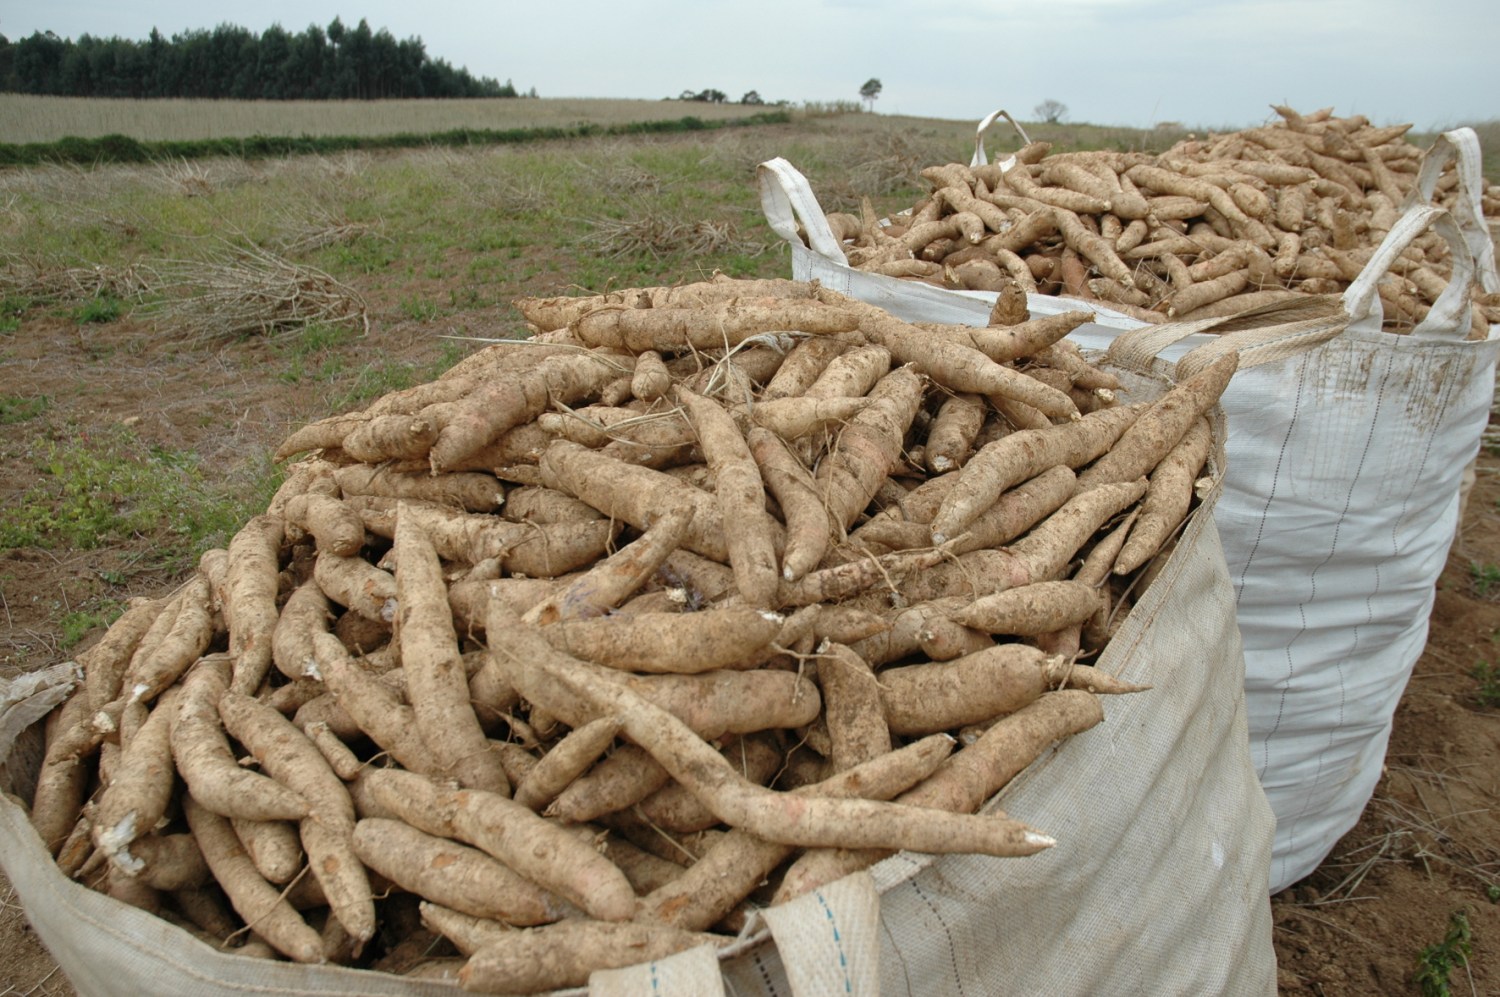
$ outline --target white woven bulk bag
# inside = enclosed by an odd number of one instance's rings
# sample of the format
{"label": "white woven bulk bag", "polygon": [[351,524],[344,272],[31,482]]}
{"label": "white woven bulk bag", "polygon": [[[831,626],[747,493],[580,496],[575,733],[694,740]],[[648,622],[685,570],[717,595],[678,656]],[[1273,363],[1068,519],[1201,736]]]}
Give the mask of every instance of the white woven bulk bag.
{"label": "white woven bulk bag", "polygon": [[[1309,874],[1357,821],[1379,778],[1394,710],[1424,644],[1435,587],[1455,531],[1463,471],[1476,454],[1492,401],[1500,333],[1469,341],[1471,291],[1500,292],[1493,245],[1479,205],[1483,184],[1478,138],[1466,127],[1443,134],[1424,158],[1415,191],[1382,246],[1335,308],[1309,302],[1256,309],[1240,317],[1152,326],[1098,308],[1099,320],[1072,333],[1077,343],[1138,365],[1155,356],[1177,360],[1193,347],[1241,350],[1241,367],[1222,399],[1228,422],[1226,493],[1215,514],[1236,590],[1238,620],[1244,635],[1251,751],[1279,822],[1269,885],[1273,893]],[[792,216],[812,235],[823,217],[799,173],[772,160],[760,172],[763,207],[774,230],[793,241],[793,272],[916,320],[985,325],[994,293],[955,291],[856,271],[827,251],[831,233],[802,248]],[[1403,336],[1384,332],[1377,286],[1409,243],[1429,230],[1440,232],[1452,251],[1455,269],[1448,291],[1418,327]],[[1455,162],[1459,189],[1451,213],[1429,206],[1441,171],[1450,160]],[[1076,301],[1031,294],[1027,303],[1038,316],[1081,306]]]}
{"label": "white woven bulk bag", "polygon": [[[1464,470],[1478,450],[1493,399],[1500,334],[1468,341],[1474,268],[1459,227],[1443,209],[1418,205],[1407,212],[1343,300],[1344,313],[1328,323],[1305,322],[1298,334],[1326,343],[1239,371],[1223,399],[1230,428],[1228,480],[1215,515],[1225,544],[1246,651],[1251,753],[1278,820],[1270,887],[1276,891],[1311,873],[1362,813],[1379,779],[1396,707],[1424,646],[1437,582],[1456,531]],[[1430,227],[1442,233],[1453,251],[1456,274],[1425,322],[1404,336],[1382,332],[1376,284],[1407,242]],[[1159,327],[1121,336],[1112,351],[1156,353],[1174,329]],[[1245,348],[1268,330],[1229,332],[1206,350]]]}

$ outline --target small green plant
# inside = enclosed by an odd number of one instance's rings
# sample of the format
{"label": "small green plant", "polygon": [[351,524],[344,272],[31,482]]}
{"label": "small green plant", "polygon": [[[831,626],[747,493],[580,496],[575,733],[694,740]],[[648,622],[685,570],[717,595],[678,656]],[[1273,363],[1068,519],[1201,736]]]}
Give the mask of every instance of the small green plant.
{"label": "small green plant", "polygon": [[429,321],[438,317],[440,309],[436,302],[414,295],[405,297],[400,301],[400,309],[407,318],[420,322]]}
{"label": "small green plant", "polygon": [[1491,884],[1486,886],[1486,897],[1492,903],[1500,904],[1500,886]]}
{"label": "small green plant", "polygon": [[1461,909],[1450,913],[1448,930],[1441,942],[1423,948],[1419,954],[1414,979],[1424,997],[1451,997],[1449,978],[1452,969],[1466,967],[1471,953],[1472,933],[1466,912]]}
{"label": "small green plant", "polygon": [[479,288],[473,285],[466,284],[460,288],[450,288],[448,292],[450,307],[456,310],[471,309],[493,306],[496,302],[488,300],[482,295]]}
{"label": "small green plant", "polygon": [[1476,596],[1488,600],[1493,595],[1500,595],[1500,565],[1489,563],[1470,562],[1469,567],[1471,586]]}
{"label": "small green plant", "polygon": [[75,311],[75,319],[80,324],[101,324],[115,321],[124,309],[121,300],[107,293],[90,299]]}
{"label": "small green plant", "polygon": [[83,434],[61,441],[39,440],[31,444],[38,477],[0,521],[0,546],[91,549],[149,538],[154,563],[173,567],[211,546],[226,544],[259,498],[231,488],[212,489],[205,480],[196,454],[149,446],[123,427],[100,433]]}
{"label": "small green plant", "polygon": [[362,240],[356,243],[341,245],[335,245],[324,251],[324,258],[333,265],[363,274],[374,274],[394,264],[400,257],[400,250],[394,244],[381,240]]}
{"label": "small green plant", "polygon": [[0,299],[0,334],[12,333],[18,330],[23,316],[32,304],[31,299],[23,296],[6,296]]}
{"label": "small green plant", "polygon": [[50,403],[48,396],[20,396],[19,395],[0,395],[0,425],[20,423],[38,417],[46,411]]}
{"label": "small green plant", "polygon": [[332,352],[345,346],[358,336],[357,330],[345,326],[314,323],[292,335],[287,336],[277,343],[277,352],[287,360],[287,368],[277,375],[283,383],[296,384],[308,379],[328,383],[342,376],[347,365],[343,357]]}
{"label": "small green plant", "polygon": [[287,337],[285,351],[294,357],[305,358],[342,346],[353,340],[358,335],[354,329],[346,326],[313,323],[308,325],[293,336]]}
{"label": "small green plant", "polygon": [[1500,707],[1500,668],[1488,661],[1480,661],[1471,669],[1470,674],[1478,683],[1477,697],[1480,707]]}
{"label": "small green plant", "polygon": [[74,646],[96,628],[108,626],[120,613],[119,606],[112,604],[106,604],[94,610],[75,610],[64,615],[60,621],[61,633],[59,637],[60,646],[64,649]]}

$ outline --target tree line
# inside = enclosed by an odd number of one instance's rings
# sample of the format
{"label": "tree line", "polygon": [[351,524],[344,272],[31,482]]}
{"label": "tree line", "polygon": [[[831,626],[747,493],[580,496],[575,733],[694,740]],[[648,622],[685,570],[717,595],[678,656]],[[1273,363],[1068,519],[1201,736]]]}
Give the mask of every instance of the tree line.
{"label": "tree line", "polygon": [[[728,100],[728,96],[724,91],[714,88],[710,88],[699,91],[685,89],[676,99],[683,101],[714,103],[724,103]],[[763,105],[767,103],[755,89],[744,94],[737,103],[744,105]],[[782,106],[788,102],[779,100],[775,106]]]}
{"label": "tree line", "polygon": [[223,23],[212,30],[192,30],[166,38],[154,28],[146,41],[82,35],[75,41],[41,31],[13,42],[0,34],[0,91],[67,96],[149,98],[168,97],[258,99],[361,99],[519,96],[512,82],[474,76],[426,53],[424,44],[417,36],[399,41],[385,28],[373,32],[364,18],[352,29],[336,17],[325,29],[315,24],[295,35],[276,24],[258,35],[243,27]]}

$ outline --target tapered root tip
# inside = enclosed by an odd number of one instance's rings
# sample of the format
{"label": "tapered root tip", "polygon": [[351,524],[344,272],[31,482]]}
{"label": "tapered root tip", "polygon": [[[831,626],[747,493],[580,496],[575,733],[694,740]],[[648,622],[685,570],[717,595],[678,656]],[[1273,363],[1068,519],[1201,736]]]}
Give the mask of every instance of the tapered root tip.
{"label": "tapered root tip", "polygon": [[1049,848],[1055,846],[1057,843],[1055,839],[1047,835],[1032,831],[1026,831],[1024,837],[1025,843],[1041,848]]}

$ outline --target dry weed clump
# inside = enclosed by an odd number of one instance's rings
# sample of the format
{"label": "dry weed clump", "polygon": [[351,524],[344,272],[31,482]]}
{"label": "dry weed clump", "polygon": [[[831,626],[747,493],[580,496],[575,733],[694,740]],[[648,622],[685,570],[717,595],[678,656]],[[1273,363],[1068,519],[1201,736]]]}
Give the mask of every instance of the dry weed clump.
{"label": "dry weed clump", "polygon": [[169,159],[158,164],[157,171],[160,183],[170,191],[189,197],[208,196],[215,192],[216,186],[209,172],[202,164],[184,159]]}
{"label": "dry weed clump", "polygon": [[0,176],[0,192],[18,195],[51,204],[71,204],[82,201],[92,202],[110,197],[136,182],[137,168],[120,166],[87,168],[74,164],[46,164],[25,169],[9,171]]}
{"label": "dry weed clump", "polygon": [[106,296],[124,300],[135,300],[154,288],[156,275],[148,268],[137,265],[118,267],[95,264],[78,266],[67,264],[58,258],[14,253],[0,253],[0,296],[51,302],[75,302]]}
{"label": "dry weed clump", "polygon": [[179,194],[186,197],[206,197],[224,189],[249,182],[255,174],[243,159],[219,159],[208,162],[169,157],[155,163],[151,176],[157,186],[172,194]]}
{"label": "dry weed clump", "polygon": [[499,210],[509,215],[530,216],[539,214],[547,208],[552,198],[544,186],[535,180],[520,180],[509,177],[498,177],[489,181],[481,196],[484,201],[493,205]]}
{"label": "dry weed clump", "polygon": [[741,132],[731,130],[715,133],[703,140],[703,153],[698,161],[700,165],[722,165],[737,175],[752,176],[758,164],[764,160],[764,145],[757,141],[751,141]]}
{"label": "dry weed clump", "polygon": [[702,219],[687,221],[658,213],[643,207],[621,219],[598,219],[589,223],[593,230],[592,240],[601,253],[611,258],[643,254],[657,260],[671,254],[702,255],[732,253],[759,254],[765,247],[741,236],[732,221],[723,219]]}
{"label": "dry weed clump", "polygon": [[329,180],[337,182],[359,179],[367,172],[372,162],[372,158],[368,153],[354,150],[347,150],[339,153],[315,157],[315,161],[322,172]]}
{"label": "dry weed clump", "polygon": [[539,215],[554,201],[554,196],[543,183],[533,178],[519,177],[493,172],[494,167],[478,161],[470,161],[465,170],[455,173],[453,178],[460,191],[475,204],[484,205],[504,215],[524,217]]}
{"label": "dry weed clump", "polygon": [[601,158],[593,162],[575,158],[574,163],[581,176],[587,178],[590,184],[602,190],[610,191],[616,195],[626,194],[652,196],[659,194],[665,185],[661,176],[619,156],[612,155],[605,151]]}
{"label": "dry weed clump", "polygon": [[153,266],[164,296],[149,309],[161,323],[195,340],[253,334],[275,335],[319,323],[327,325],[357,324],[366,332],[369,324],[366,303],[356,291],[320,269],[290,261],[270,251],[252,246],[228,248],[204,260],[168,260]]}
{"label": "dry weed clump", "polygon": [[445,147],[435,147],[410,153],[406,160],[439,179],[443,186],[472,204],[508,216],[532,216],[543,211],[556,199],[545,183],[526,175],[518,175],[507,158],[512,154],[510,149],[456,149]]}
{"label": "dry weed clump", "polygon": [[136,195],[156,182],[155,175],[135,165],[105,165],[86,168],[75,165],[46,165],[0,173],[0,210],[12,228],[10,246],[22,246],[46,231],[98,227],[129,240],[155,227],[160,219],[136,206]]}
{"label": "dry weed clump", "polygon": [[281,234],[271,241],[269,248],[279,254],[289,256],[312,252],[329,246],[352,243],[365,236],[380,234],[381,222],[369,223],[352,221],[342,212],[336,212],[325,207],[314,205],[308,214],[302,215],[292,211],[283,211],[280,217]]}
{"label": "dry weed clump", "polygon": [[890,193],[904,188],[918,185],[921,181],[921,170],[930,162],[934,150],[907,136],[900,134],[889,134],[874,143],[868,158],[856,163],[851,173],[851,181],[869,184],[864,189],[879,193]]}

